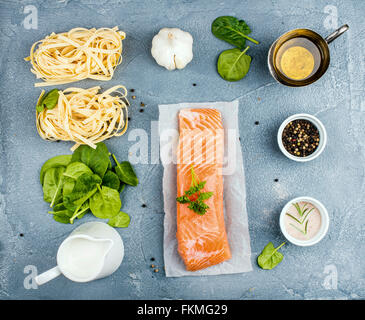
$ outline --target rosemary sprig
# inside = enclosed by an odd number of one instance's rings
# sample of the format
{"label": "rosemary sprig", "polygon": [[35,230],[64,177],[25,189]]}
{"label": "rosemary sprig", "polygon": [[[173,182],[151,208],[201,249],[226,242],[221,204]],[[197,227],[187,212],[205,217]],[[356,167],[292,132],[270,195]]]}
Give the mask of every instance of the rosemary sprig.
{"label": "rosemary sprig", "polygon": [[[201,192],[207,182],[205,181],[200,182],[197,176],[194,171],[193,167],[191,167],[192,182],[190,188],[184,192],[184,195],[176,198],[176,201],[182,204],[189,204],[188,208],[200,215],[204,215],[207,211],[209,207],[204,201],[208,199],[213,196],[213,192]],[[194,196],[195,200],[190,199]]]}
{"label": "rosemary sprig", "polygon": [[300,224],[302,224],[302,222],[292,215],[288,213],[285,214],[287,215],[296,221]]}
{"label": "rosemary sprig", "polygon": [[304,234],[305,235],[306,235],[306,231],[304,229],[304,231],[299,228],[293,224],[291,222],[290,225],[300,232]]}
{"label": "rosemary sprig", "polygon": [[307,234],[307,228],[309,219],[308,221],[307,219],[305,226],[305,234]]}
{"label": "rosemary sprig", "polygon": [[296,209],[299,215],[302,216],[303,216],[303,214],[309,209],[305,209],[304,211],[302,211],[306,206],[307,204],[306,203],[304,204],[302,210],[300,207],[298,203],[294,203],[293,205]]}
{"label": "rosemary sprig", "polygon": [[303,225],[304,221],[305,223],[304,231],[297,227],[291,223],[289,224],[291,225],[296,229],[305,235],[306,235],[308,230],[308,226],[309,218],[307,220],[308,215],[315,209],[313,208],[309,210],[309,208],[305,208],[307,204],[307,203],[304,204],[302,208],[301,209],[298,203],[294,203],[293,205],[296,209],[301,218],[304,214],[304,218],[300,220],[288,213],[285,213],[294,220],[301,225]]}
{"label": "rosemary sprig", "polygon": [[305,221],[308,216],[314,209],[313,207],[312,209],[308,211],[308,212],[304,218],[302,223]]}

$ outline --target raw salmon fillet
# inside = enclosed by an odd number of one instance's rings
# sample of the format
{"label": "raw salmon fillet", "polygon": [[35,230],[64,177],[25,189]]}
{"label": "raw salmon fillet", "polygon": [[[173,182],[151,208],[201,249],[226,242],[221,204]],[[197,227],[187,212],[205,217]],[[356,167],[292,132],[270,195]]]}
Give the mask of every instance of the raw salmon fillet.
{"label": "raw salmon fillet", "polygon": [[213,196],[204,202],[210,207],[204,215],[200,215],[188,208],[188,204],[177,203],[177,229],[178,251],[184,262],[187,270],[194,271],[206,268],[220,263],[231,258],[231,254],[225,228],[223,202],[223,183],[222,170],[224,150],[224,131],[220,112],[215,109],[184,109],[179,112],[179,141],[177,153],[177,197],[182,196],[190,187],[192,182],[191,171],[192,165],[196,175],[200,181],[206,181],[203,191],[213,192]]}

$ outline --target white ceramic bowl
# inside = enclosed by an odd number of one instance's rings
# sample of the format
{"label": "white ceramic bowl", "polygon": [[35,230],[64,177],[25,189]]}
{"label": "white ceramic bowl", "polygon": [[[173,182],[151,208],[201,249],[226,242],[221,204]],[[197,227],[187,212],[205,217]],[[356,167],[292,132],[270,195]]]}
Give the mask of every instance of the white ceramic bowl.
{"label": "white ceramic bowl", "polygon": [[[301,246],[311,246],[321,241],[326,234],[328,230],[329,226],[329,218],[328,213],[326,209],[322,203],[315,199],[310,197],[304,196],[305,197],[300,197],[293,199],[287,203],[281,211],[279,225],[280,223],[280,228],[283,234],[288,241],[296,245]],[[321,216],[321,226],[317,234],[312,238],[308,240],[299,240],[291,236],[287,231],[285,225],[285,215],[289,208],[292,204],[299,202],[308,202],[317,208]]]}
{"label": "white ceramic bowl", "polygon": [[[284,155],[293,160],[301,162],[304,162],[312,160],[316,158],[321,154],[325,147],[327,142],[327,134],[324,126],[320,120],[312,115],[306,114],[296,114],[289,117],[282,123],[278,131],[277,137],[277,141],[280,149]],[[310,155],[305,157],[301,157],[295,156],[289,153],[285,148],[282,141],[282,137],[283,131],[287,124],[293,121],[299,119],[308,120],[315,125],[319,132],[319,144],[316,150]]]}

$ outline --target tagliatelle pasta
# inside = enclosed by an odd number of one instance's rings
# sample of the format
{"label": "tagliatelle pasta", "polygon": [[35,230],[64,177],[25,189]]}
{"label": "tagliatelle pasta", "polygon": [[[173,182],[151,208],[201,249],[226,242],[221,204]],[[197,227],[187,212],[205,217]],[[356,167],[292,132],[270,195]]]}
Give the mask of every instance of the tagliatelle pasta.
{"label": "tagliatelle pasta", "polygon": [[[58,104],[52,109],[45,108],[42,112],[36,112],[36,124],[39,135],[44,139],[55,141],[59,140],[68,141],[74,141],[75,145],[70,149],[73,151],[82,144],[86,144],[96,149],[95,144],[114,136],[120,136],[124,134],[127,129],[128,123],[128,112],[127,107],[129,103],[127,99],[127,90],[123,85],[118,85],[107,90],[103,93],[99,93],[100,87],[98,86],[87,89],[77,88],[69,88],[63,91],[59,90]],[[43,89],[38,101],[39,102],[44,94]]]}
{"label": "tagliatelle pasta", "polygon": [[67,32],[57,34],[53,33],[32,45],[29,57],[25,58],[26,61],[30,61],[32,65],[31,72],[35,74],[37,78],[45,81],[34,85],[37,87],[62,84],[74,82],[88,78],[106,81],[112,79],[115,67],[122,62],[122,40],[126,38],[124,31],[118,31],[118,27],[113,28],[88,29],[82,28],[75,28]]}

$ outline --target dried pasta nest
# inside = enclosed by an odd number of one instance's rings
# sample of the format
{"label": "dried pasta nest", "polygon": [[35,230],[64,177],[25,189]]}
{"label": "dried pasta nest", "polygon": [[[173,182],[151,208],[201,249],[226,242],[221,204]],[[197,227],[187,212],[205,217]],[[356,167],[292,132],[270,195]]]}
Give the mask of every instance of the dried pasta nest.
{"label": "dried pasta nest", "polygon": [[[87,89],[77,88],[69,88],[63,91],[59,91],[59,96],[57,105],[51,110],[46,108],[41,112],[36,112],[36,122],[38,133],[43,139],[55,141],[59,140],[76,142],[71,149],[73,151],[82,144],[86,144],[91,147],[96,148],[95,144],[114,136],[120,136],[124,134],[127,129],[128,123],[128,110],[127,89],[123,86],[119,85],[111,88],[103,93],[99,93],[100,87],[98,86]],[[43,97],[45,91],[42,91],[38,101]]]}
{"label": "dried pasta nest", "polygon": [[112,79],[115,67],[122,62],[122,40],[126,38],[124,31],[118,31],[118,27],[113,28],[88,29],[82,28],[75,28],[67,32],[58,34],[53,33],[32,45],[29,57],[25,58],[26,61],[30,61],[32,66],[31,72],[35,74],[38,79],[44,80],[44,82],[34,84],[36,87],[63,84],[82,80],[88,78],[105,81]]}

